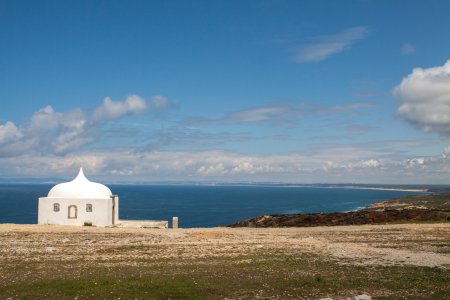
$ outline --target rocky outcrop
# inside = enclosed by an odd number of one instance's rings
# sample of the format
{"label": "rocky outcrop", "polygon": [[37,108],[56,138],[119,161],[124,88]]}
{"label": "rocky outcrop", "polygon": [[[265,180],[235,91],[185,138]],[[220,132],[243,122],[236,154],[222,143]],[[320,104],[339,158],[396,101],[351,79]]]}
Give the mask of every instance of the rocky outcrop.
{"label": "rocky outcrop", "polygon": [[351,225],[374,224],[380,224],[402,222],[424,222],[428,221],[445,222],[450,221],[450,212],[446,211],[423,209],[407,209],[403,210],[389,210],[379,211],[363,210],[351,212],[337,213],[298,214],[282,215],[266,215],[228,225],[228,227],[302,227],[325,226]]}

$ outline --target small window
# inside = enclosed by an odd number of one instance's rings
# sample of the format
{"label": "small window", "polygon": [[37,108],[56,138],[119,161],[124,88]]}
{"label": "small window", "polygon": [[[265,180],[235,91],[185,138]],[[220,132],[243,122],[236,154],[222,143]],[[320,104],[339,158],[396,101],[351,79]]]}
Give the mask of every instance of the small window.
{"label": "small window", "polygon": [[92,204],[86,204],[86,212],[92,212]]}
{"label": "small window", "polygon": [[54,203],[53,206],[53,211],[55,212],[59,212],[60,210],[60,204],[58,203]]}

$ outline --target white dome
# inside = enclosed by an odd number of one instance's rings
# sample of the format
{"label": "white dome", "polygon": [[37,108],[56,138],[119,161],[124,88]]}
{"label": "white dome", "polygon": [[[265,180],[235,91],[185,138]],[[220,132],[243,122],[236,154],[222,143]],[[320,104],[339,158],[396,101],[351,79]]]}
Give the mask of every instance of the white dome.
{"label": "white dome", "polygon": [[101,199],[110,198],[112,194],[111,190],[103,184],[92,182],[87,179],[84,174],[81,167],[80,170],[76,178],[72,181],[58,184],[51,189],[48,194],[47,198],[80,198]]}

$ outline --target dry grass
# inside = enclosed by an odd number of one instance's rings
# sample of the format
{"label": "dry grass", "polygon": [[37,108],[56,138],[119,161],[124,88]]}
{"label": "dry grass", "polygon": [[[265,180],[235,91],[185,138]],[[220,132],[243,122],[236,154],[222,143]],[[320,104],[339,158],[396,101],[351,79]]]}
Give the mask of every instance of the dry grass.
{"label": "dry grass", "polygon": [[279,228],[253,229],[247,228],[165,229],[99,228],[26,225],[0,225],[0,298],[41,299],[45,298],[72,299],[98,298],[145,299],[152,298],[156,299],[181,298],[186,299],[249,298],[307,299],[325,297],[344,299],[363,291],[376,298],[407,299],[446,299],[450,293],[450,258],[449,254],[450,234],[450,224],[424,224],[382,225],[304,228]]}

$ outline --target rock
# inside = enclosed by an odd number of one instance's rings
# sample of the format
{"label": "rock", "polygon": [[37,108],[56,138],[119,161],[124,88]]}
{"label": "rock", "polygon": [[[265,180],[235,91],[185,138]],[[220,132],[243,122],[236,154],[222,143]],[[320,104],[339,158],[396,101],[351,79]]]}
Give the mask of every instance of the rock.
{"label": "rock", "polygon": [[366,294],[360,294],[362,295],[358,295],[354,297],[354,300],[370,300],[372,299],[371,296],[370,296]]}

